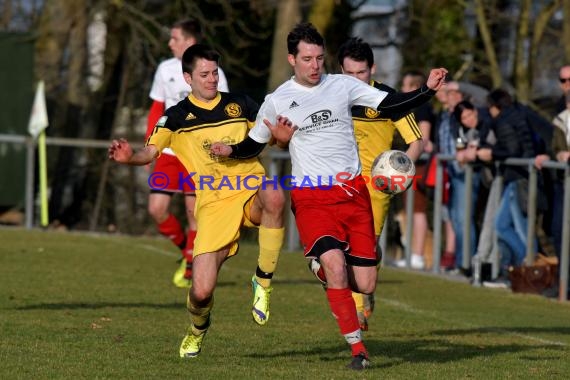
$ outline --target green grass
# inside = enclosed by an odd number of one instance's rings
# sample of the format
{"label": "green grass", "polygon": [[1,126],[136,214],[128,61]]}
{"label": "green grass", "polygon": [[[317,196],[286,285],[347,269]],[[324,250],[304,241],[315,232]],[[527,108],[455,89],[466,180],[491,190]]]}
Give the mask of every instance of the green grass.
{"label": "green grass", "polygon": [[385,268],[381,269],[377,295],[377,307],[365,338],[374,366],[364,373],[353,373],[343,368],[349,361],[349,351],[329,311],[323,291],[307,269],[300,253],[283,253],[274,282],[271,319],[266,327],[255,326],[250,314],[250,277],[256,265],[257,253],[254,245],[243,244],[239,255],[224,264],[217,290],[212,324],[199,358],[191,360],[178,359],[178,347],[188,323],[184,290],[173,287],[169,281],[176,267],[177,252],[167,240],[147,238],[0,229],[0,379],[66,379],[71,378],[136,379],[380,379],[567,379],[570,375],[570,306],[535,296],[512,294],[506,291],[480,288],[431,276]]}

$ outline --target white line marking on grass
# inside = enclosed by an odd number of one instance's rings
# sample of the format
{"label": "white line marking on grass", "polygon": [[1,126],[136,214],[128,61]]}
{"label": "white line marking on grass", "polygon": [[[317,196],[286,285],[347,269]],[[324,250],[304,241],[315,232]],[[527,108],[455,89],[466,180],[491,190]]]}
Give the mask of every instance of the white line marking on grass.
{"label": "white line marking on grass", "polygon": [[141,243],[134,243],[132,238],[127,241],[121,239],[121,236],[113,235],[115,236],[101,235],[93,235],[92,237],[100,238],[127,246],[134,248],[139,248],[148,251],[160,254],[164,256],[173,257],[180,257],[180,254],[176,253],[147,244]]}
{"label": "white line marking on grass", "polygon": [[172,257],[178,257],[182,256],[180,254],[169,251],[159,248],[146,244],[133,244],[129,243],[130,246],[133,246],[137,248],[141,248],[145,250],[157,253],[165,256]]}
{"label": "white line marking on grass", "polygon": [[[485,326],[477,325],[472,324],[456,320],[452,320],[442,317],[435,312],[431,312],[424,310],[418,309],[408,304],[406,304],[396,300],[384,298],[379,298],[385,303],[395,308],[403,310],[412,314],[416,314],[430,317],[430,318],[450,324],[459,324],[469,328],[476,328],[485,329]],[[501,334],[513,336],[544,344],[567,347],[568,344],[558,341],[554,341],[530,335],[509,331],[499,328],[489,328],[489,332],[496,332]]]}

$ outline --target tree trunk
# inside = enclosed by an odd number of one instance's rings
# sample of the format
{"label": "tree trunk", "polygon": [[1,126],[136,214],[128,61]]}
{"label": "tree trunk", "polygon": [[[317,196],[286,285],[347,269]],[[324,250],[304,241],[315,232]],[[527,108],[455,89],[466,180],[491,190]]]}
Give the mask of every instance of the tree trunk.
{"label": "tree trunk", "polygon": [[528,63],[529,57],[527,57],[528,51],[525,52],[529,35],[530,10],[531,4],[531,0],[523,0],[521,3],[515,46],[514,73],[515,90],[518,98],[522,103],[528,103],[529,97],[530,79],[528,69]]}
{"label": "tree trunk", "polygon": [[301,18],[299,4],[299,0],[281,0],[277,8],[277,13],[272,50],[270,70],[270,77],[268,87],[268,91],[272,91],[291,76],[291,72],[290,65],[286,62],[287,52],[287,47],[286,38],[289,32],[292,28]]}
{"label": "tree trunk", "polygon": [[[50,128],[47,133],[67,137],[79,137],[84,124],[83,119],[88,97],[85,78],[87,7],[85,0],[51,0],[45,2],[40,18],[35,49],[35,66],[36,78],[45,80],[48,105],[50,113]],[[73,148],[59,148],[55,168],[51,171],[50,219],[56,219],[69,226],[78,222],[81,218],[81,204],[84,194],[83,184],[85,173],[79,165],[78,150]]]}
{"label": "tree trunk", "polygon": [[313,24],[322,35],[325,35],[328,27],[332,19],[336,1],[334,0],[315,0],[311,8],[308,20]]}
{"label": "tree trunk", "polygon": [[2,14],[0,24],[0,29],[4,30],[8,30],[10,25],[10,22],[12,18],[12,1],[10,0],[4,0],[2,10]]}
{"label": "tree trunk", "polygon": [[[539,13],[534,23],[531,44],[529,50],[530,51],[528,63],[528,73],[530,80],[529,88],[532,88],[532,80],[534,77],[534,68],[538,55],[538,51],[542,41],[544,34],[553,15],[560,6],[560,0],[554,0],[553,2],[545,6]],[[564,23],[563,29],[564,27],[567,23]]]}

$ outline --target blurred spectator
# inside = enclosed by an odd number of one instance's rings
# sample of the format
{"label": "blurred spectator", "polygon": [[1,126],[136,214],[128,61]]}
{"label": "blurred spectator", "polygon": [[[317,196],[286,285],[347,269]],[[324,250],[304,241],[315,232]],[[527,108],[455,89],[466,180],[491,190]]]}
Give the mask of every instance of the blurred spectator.
{"label": "blurred spectator", "polygon": [[[528,169],[525,167],[504,165],[501,169],[504,182],[504,188],[500,204],[496,213],[495,225],[501,258],[501,264],[499,277],[495,283],[501,286],[508,286],[508,267],[521,265],[525,257],[526,251],[527,217],[522,210],[517,188],[528,176]],[[484,161],[503,160],[511,157],[530,158],[535,156],[531,130],[526,121],[525,114],[515,107],[511,97],[505,90],[497,89],[488,94],[489,111],[493,119],[492,129],[497,139],[496,144],[491,147],[482,147],[477,150],[477,157]]]}
{"label": "blurred spectator", "polygon": [[[476,108],[475,105],[468,101],[462,101],[455,108],[454,113],[457,120],[459,120],[465,137],[466,145],[465,149],[457,153],[456,157],[459,163],[473,162],[477,161],[477,150],[479,146],[492,146],[496,141],[494,134],[490,129],[490,116],[486,109]],[[493,222],[495,217],[497,199],[500,197],[500,191],[495,180],[493,187],[491,183],[493,176],[492,171],[488,166],[474,166],[474,175],[473,180],[478,182],[478,184],[474,184],[472,205],[476,205],[480,195],[478,191],[480,182],[487,182],[487,186],[490,186],[489,196],[484,200],[486,205],[484,214],[484,218],[478,244],[475,250],[477,258],[473,257],[473,261],[478,265],[472,265],[473,271],[478,271],[476,275],[480,274],[480,268],[479,264],[486,261],[490,261],[490,254],[493,248],[494,234]],[[475,215],[475,209],[473,209],[473,218]],[[472,233],[475,228],[472,228]]]}
{"label": "blurred spectator", "polygon": [[530,127],[535,155],[535,165],[540,171],[539,179],[542,190],[541,194],[546,195],[541,199],[546,200],[545,204],[538,208],[536,228],[537,236],[539,240],[539,250],[550,257],[556,253],[550,238],[553,203],[553,184],[556,174],[554,170],[548,169],[542,169],[542,163],[555,158],[552,149],[552,142],[554,127],[550,121],[531,108],[521,103],[515,102],[515,108],[524,114],[526,122]]}
{"label": "blurred spectator", "polygon": [[560,87],[563,93],[558,102],[556,112],[557,114],[562,112],[567,109],[566,102],[566,97],[570,92],[570,65],[565,65],[560,68],[559,73],[559,79]]}
{"label": "blurred spectator", "polygon": [[[411,261],[412,268],[417,269],[423,269],[427,260],[425,260],[425,249],[429,226],[427,216],[427,211],[428,201],[425,193],[419,190],[423,188],[423,180],[427,165],[425,161],[416,162],[416,174],[419,179],[416,183],[418,188],[414,190],[413,231],[411,250],[412,254]],[[423,145],[425,153],[432,153],[434,148],[431,136],[432,134],[432,126],[434,122],[434,116],[432,107],[429,103],[425,103],[413,111],[417,123],[422,133]],[[425,75],[419,71],[409,71],[403,75],[402,82],[401,91],[406,92],[412,91],[419,88],[425,83],[426,79]],[[402,267],[406,266],[406,259],[396,262],[397,266]]]}
{"label": "blurred spectator", "polygon": [[[552,149],[556,160],[563,163],[569,163],[570,159],[570,90],[565,95],[566,109],[560,113],[554,118],[553,123],[555,127],[552,143]],[[560,264],[560,260],[562,253],[562,231],[563,223],[564,175],[564,171],[558,171],[558,175],[554,184],[554,188],[552,222],[552,233],[556,252]],[[553,289],[556,294],[558,289]],[[570,75],[570,66],[566,66],[569,68]],[[552,295],[557,296],[557,294]]]}
{"label": "blurred spectator", "polygon": [[[435,137],[436,145],[435,149],[438,153],[445,154],[455,154],[455,148],[453,140],[450,135],[452,127],[451,124],[450,99],[450,94],[447,87],[452,83],[450,81],[446,86],[438,91],[435,96],[442,107],[437,115],[435,126]],[[443,254],[441,258],[440,266],[445,269],[453,269],[455,266],[455,259],[456,241],[455,232],[452,225],[448,205],[444,204],[442,207],[442,219],[445,225],[445,246]],[[432,254],[438,254],[436,251]],[[451,99],[452,102],[456,99]]]}
{"label": "blurred spectator", "polygon": [[[466,273],[467,268],[463,268],[463,234],[465,219],[465,209],[464,204],[465,191],[464,150],[469,142],[473,145],[477,140],[478,136],[474,137],[477,133],[476,124],[471,128],[462,126],[457,117],[461,115],[465,104],[458,82],[452,81],[446,85],[447,97],[447,115],[441,119],[438,131],[440,153],[456,156],[458,160],[449,162],[447,166],[451,184],[450,190],[449,213],[455,235],[455,259],[453,265],[448,269],[456,269]],[[471,257],[475,254],[476,240],[476,233],[473,217],[469,222],[471,227],[470,246]],[[479,188],[479,179],[478,174],[474,173],[472,193],[473,197],[473,209],[476,202]],[[471,103],[467,103],[473,108],[467,112],[465,117],[473,118],[476,111]],[[456,115],[455,110],[458,104],[463,104],[461,111]]]}

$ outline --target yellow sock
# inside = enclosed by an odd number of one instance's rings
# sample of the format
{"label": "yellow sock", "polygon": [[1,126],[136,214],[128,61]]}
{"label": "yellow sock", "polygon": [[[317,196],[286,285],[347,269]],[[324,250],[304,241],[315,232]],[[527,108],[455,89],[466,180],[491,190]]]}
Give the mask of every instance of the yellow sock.
{"label": "yellow sock", "polygon": [[276,268],[279,256],[283,243],[285,231],[284,228],[268,228],[260,225],[259,232],[259,246],[258,269],[256,272],[256,281],[262,286],[266,288],[270,286],[271,282],[271,277]]}
{"label": "yellow sock", "polygon": [[364,295],[360,293],[354,292],[352,292],[352,296],[355,302],[357,312],[364,312]]}
{"label": "yellow sock", "polygon": [[192,304],[190,297],[190,293],[188,293],[187,300],[187,308],[190,314],[192,325],[192,330],[195,335],[198,335],[204,332],[209,326],[209,322],[210,312],[212,308],[214,303],[214,299],[213,294],[207,305],[201,307],[196,305]]}

